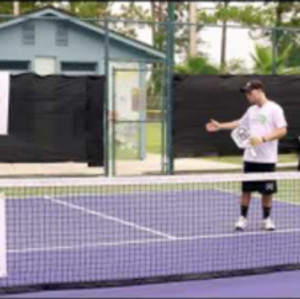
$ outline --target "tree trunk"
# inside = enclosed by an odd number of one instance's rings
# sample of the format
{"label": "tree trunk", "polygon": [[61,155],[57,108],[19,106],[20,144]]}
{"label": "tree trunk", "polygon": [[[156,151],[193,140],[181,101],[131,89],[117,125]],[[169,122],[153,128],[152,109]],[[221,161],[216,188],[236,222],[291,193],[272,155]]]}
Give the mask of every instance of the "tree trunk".
{"label": "tree trunk", "polygon": [[277,27],[281,26],[282,20],[282,16],[283,12],[282,5],[281,3],[278,3],[276,7],[276,26],[279,26]]}
{"label": "tree trunk", "polygon": [[14,1],[13,4],[13,15],[15,16],[19,16],[20,14],[20,2],[18,1]]}
{"label": "tree trunk", "polygon": [[98,11],[97,16],[98,20],[97,21],[98,25],[103,26],[103,24],[102,17],[103,19],[102,10],[102,3],[100,3],[102,2],[98,3]]}
{"label": "tree trunk", "polygon": [[[166,21],[164,17],[164,2],[158,2],[158,21],[160,22],[164,22]],[[160,39],[158,45],[157,44],[158,48],[158,49],[162,50],[163,48],[163,43],[162,39]],[[160,26],[162,25],[159,25],[159,28],[161,28]],[[160,32],[160,31],[161,30],[157,31]]]}
{"label": "tree trunk", "polygon": [[[190,35],[189,38],[189,57],[193,57],[197,56],[197,26],[195,25],[190,25],[189,30]],[[195,24],[196,24],[197,20],[197,3],[195,2],[190,2],[189,5],[189,22]]]}
{"label": "tree trunk", "polygon": [[[150,3],[151,7],[151,17],[152,21],[156,21],[157,20],[156,9],[156,5],[155,1],[151,1]],[[156,27],[154,23],[151,23],[152,39],[152,44],[155,48],[156,46],[156,42],[155,38],[156,34]]]}
{"label": "tree trunk", "polygon": [[[227,22],[226,17],[223,21],[222,26],[222,33],[221,50],[221,56],[220,65],[221,73],[223,74],[226,70],[226,53],[227,35]],[[229,3],[230,2],[224,2],[224,7],[227,8]]]}

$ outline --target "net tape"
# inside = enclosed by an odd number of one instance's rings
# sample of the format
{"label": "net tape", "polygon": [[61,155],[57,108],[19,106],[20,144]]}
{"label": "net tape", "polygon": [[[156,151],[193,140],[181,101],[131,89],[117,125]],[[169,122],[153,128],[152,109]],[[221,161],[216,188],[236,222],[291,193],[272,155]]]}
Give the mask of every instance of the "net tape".
{"label": "net tape", "polygon": [[164,176],[131,177],[120,177],[116,178],[102,177],[94,177],[90,178],[86,177],[78,178],[61,178],[63,177],[55,178],[18,178],[0,179],[0,188],[13,187],[51,187],[79,186],[120,186],[141,185],[146,186],[184,184],[218,183],[227,182],[263,181],[268,180],[300,180],[300,172],[263,172],[261,173],[237,173],[215,174],[186,175]]}

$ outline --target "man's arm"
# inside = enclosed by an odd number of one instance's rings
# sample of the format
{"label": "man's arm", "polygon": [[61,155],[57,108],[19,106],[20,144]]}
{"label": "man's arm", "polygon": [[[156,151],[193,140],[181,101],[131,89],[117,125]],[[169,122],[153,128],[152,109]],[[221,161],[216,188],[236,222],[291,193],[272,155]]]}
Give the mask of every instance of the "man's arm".
{"label": "man's arm", "polygon": [[229,122],[225,122],[221,123],[213,119],[212,118],[208,124],[207,122],[206,128],[208,132],[216,132],[222,130],[233,130],[237,128],[241,125],[247,126],[249,118],[249,108],[244,115],[240,119]]}
{"label": "man's arm", "polygon": [[239,120],[234,121],[230,122],[227,122],[221,123],[213,119],[212,118],[208,124],[207,122],[206,128],[208,132],[216,132],[222,130],[232,130],[238,127],[240,122]]}
{"label": "man's arm", "polygon": [[282,127],[282,128],[275,129],[272,133],[268,135],[263,137],[263,139],[266,143],[267,142],[280,139],[284,137],[287,133],[287,129],[286,127]]}
{"label": "man's arm", "polygon": [[240,122],[239,120],[235,120],[235,121],[220,123],[220,129],[223,130],[232,130],[238,127],[239,127]]}
{"label": "man's arm", "polygon": [[287,128],[288,126],[287,121],[285,116],[284,111],[279,105],[276,110],[274,112],[273,117],[275,128],[275,130],[270,134],[266,136],[264,136],[264,140],[268,142],[269,141],[277,140],[283,138],[287,133]]}
{"label": "man's arm", "polygon": [[250,143],[252,146],[256,146],[260,145],[265,142],[269,142],[274,140],[278,140],[284,137],[287,133],[287,129],[286,127],[282,127],[282,128],[275,129],[272,133],[266,136],[261,137],[257,137],[255,136],[250,138]]}

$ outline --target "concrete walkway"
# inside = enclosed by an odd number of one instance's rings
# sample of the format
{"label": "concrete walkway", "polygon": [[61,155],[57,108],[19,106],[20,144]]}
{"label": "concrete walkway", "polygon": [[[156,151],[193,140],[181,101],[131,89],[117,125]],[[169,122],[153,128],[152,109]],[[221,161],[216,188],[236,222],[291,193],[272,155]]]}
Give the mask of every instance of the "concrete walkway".
{"label": "concrete walkway", "polygon": [[0,163],[0,177],[28,176],[69,176],[92,175],[103,175],[103,168],[97,167],[89,167],[84,163],[79,163],[69,162],[67,163],[16,163],[18,164],[10,163]]}
{"label": "concrete walkway", "polygon": [[[66,162],[68,163],[20,163],[16,164],[10,163],[0,163],[0,177],[31,176],[104,176],[104,169],[101,167],[89,167],[84,163]],[[242,170],[242,165],[230,163],[220,162],[199,158],[183,158],[175,160],[175,169],[177,174],[199,173],[234,172]],[[116,166],[116,175],[119,176],[157,174],[161,174],[162,164],[161,158],[159,155],[149,154],[146,160],[142,161],[137,160],[121,161],[117,161]],[[278,165],[278,169],[287,170],[296,170],[297,162],[292,163],[284,163]]]}

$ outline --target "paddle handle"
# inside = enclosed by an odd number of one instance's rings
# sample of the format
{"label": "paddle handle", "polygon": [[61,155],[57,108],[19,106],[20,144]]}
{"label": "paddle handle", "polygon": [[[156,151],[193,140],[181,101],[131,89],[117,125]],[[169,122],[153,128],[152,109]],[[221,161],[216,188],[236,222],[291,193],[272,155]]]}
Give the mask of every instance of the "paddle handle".
{"label": "paddle handle", "polygon": [[255,147],[250,146],[249,149],[251,156],[255,158],[257,157],[257,154],[254,148]]}

